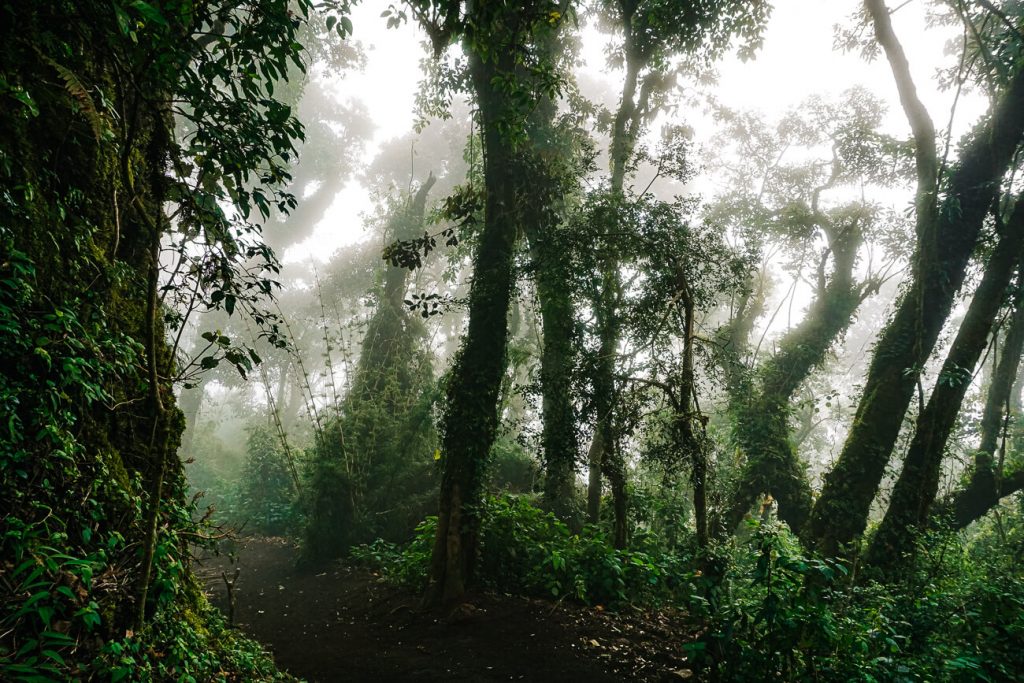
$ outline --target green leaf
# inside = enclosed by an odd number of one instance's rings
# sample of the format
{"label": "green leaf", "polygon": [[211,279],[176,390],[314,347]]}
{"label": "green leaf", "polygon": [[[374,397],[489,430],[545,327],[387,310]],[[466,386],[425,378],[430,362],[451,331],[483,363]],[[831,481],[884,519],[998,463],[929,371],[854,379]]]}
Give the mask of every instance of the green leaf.
{"label": "green leaf", "polygon": [[144,17],[152,22],[166,27],[168,24],[166,20],[157,8],[143,0],[136,0],[130,5],[135,9]]}

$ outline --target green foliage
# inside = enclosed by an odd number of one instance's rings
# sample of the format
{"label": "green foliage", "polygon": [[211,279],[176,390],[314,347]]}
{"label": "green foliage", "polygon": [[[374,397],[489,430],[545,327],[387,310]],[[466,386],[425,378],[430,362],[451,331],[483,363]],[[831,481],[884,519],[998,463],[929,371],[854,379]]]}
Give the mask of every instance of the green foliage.
{"label": "green foliage", "polygon": [[[482,550],[478,572],[483,585],[502,592],[561,599],[567,598],[593,605],[623,606],[629,604],[657,605],[675,601],[692,590],[693,573],[686,570],[682,558],[659,550],[654,546],[625,550],[613,549],[606,535],[590,526],[582,534],[576,536],[555,516],[538,508],[522,496],[504,495],[485,499],[482,518]],[[353,556],[381,568],[388,577],[414,587],[425,585],[436,528],[436,518],[430,517],[417,528],[414,541],[402,547],[380,541],[353,550]]]}
{"label": "green foliage", "polygon": [[[312,452],[308,475],[309,509],[304,550],[307,557],[329,557],[346,553],[353,544],[364,543],[378,537],[394,542],[407,540],[418,522],[434,508],[438,452],[433,410],[436,389],[422,321],[438,310],[437,294],[419,298],[420,316],[409,310],[412,299],[405,299],[408,273],[397,260],[381,272],[383,284],[372,293],[373,314],[367,325],[358,362],[350,388],[317,438]],[[431,180],[413,197],[391,207],[389,222],[395,236],[402,237],[420,231]]]}
{"label": "green foliage", "polygon": [[379,538],[371,543],[353,547],[350,552],[351,558],[356,561],[381,570],[388,579],[398,584],[419,590],[426,585],[437,526],[437,516],[430,516],[416,526],[412,539],[402,546]]}
{"label": "green foliage", "polygon": [[490,489],[497,492],[506,492],[516,494],[526,494],[534,492],[540,475],[538,463],[515,437],[508,433],[501,433],[491,448],[488,470],[490,481]]}
{"label": "green foliage", "polygon": [[296,497],[296,484],[279,437],[267,426],[254,426],[249,429],[245,462],[239,483],[238,504],[238,519],[249,532],[272,535],[283,535],[297,530],[300,522]]}
{"label": "green foliage", "polygon": [[313,449],[307,476],[311,499],[305,547],[310,556],[335,556],[345,553],[351,545],[380,537],[396,542],[406,540],[419,520],[436,505],[436,439],[432,427],[429,396],[410,394],[406,398],[420,400],[402,409],[385,401],[347,401],[341,416],[325,430],[325,436]]}
{"label": "green foliage", "polygon": [[[92,666],[92,670],[112,681],[177,681],[191,683],[210,681],[292,681],[292,677],[278,672],[269,656],[255,643],[228,626],[219,611],[211,607],[203,596],[196,591],[192,599],[193,607],[174,606],[163,612],[142,632],[105,642]],[[154,658],[151,647],[153,642],[160,643],[162,656]]]}
{"label": "green foliage", "polygon": [[[166,329],[182,330],[187,314],[197,309],[245,309],[275,342],[273,320],[259,314],[258,300],[273,288],[259,262],[273,272],[275,263],[249,214],[293,204],[283,187],[286,160],[302,128],[272,92],[287,63],[302,63],[296,32],[313,7],[309,2],[195,3],[190,1],[5,2],[0,57],[0,93],[6,105],[0,121],[0,483],[0,592],[0,677],[4,680],[265,680],[277,675],[257,647],[212,621],[189,572],[191,542],[205,534],[194,522],[176,450],[183,421],[173,405],[172,383],[225,359],[245,371],[258,359],[215,334],[212,360],[178,363],[174,347],[163,343]],[[180,259],[172,273],[158,283],[161,238]],[[173,116],[188,123],[174,142]],[[175,201],[173,225],[164,209],[168,200]],[[223,215],[230,201],[238,215]]]}
{"label": "green foliage", "polygon": [[[68,306],[39,306],[35,264],[14,245],[11,233],[0,230],[0,367],[6,368],[0,379],[0,410],[6,419],[0,434],[0,509],[19,513],[6,515],[0,545],[4,591],[18,598],[0,603],[0,672],[12,666],[11,676],[34,673],[56,677],[70,669],[70,652],[101,625],[100,596],[94,592],[93,579],[126,557],[125,536],[105,524],[109,504],[131,519],[141,512],[136,482],[129,482],[116,454],[91,458],[77,434],[83,422],[82,408],[110,399],[107,385],[113,376],[129,376],[140,349],[130,338],[108,334],[100,308],[77,301]],[[77,503],[69,509],[66,502],[70,494]]]}
{"label": "green foliage", "polygon": [[612,548],[609,537],[592,527],[577,535],[573,534],[565,523],[536,507],[523,497],[503,496],[487,500],[484,513],[480,573],[482,580],[497,590],[553,598],[569,597],[585,603],[618,606],[629,604],[661,604],[692,587],[687,581],[692,575],[685,571],[681,557],[642,547],[620,550]]}
{"label": "green foliage", "polygon": [[942,541],[933,557],[921,563],[905,583],[890,586],[853,580],[844,564],[807,556],[783,524],[770,520],[752,524],[755,532],[730,560],[722,583],[710,592],[708,601],[697,605],[712,623],[708,637],[689,647],[695,659],[716,668],[721,680],[750,680],[759,679],[851,681],[1016,681],[1024,666],[1024,585],[1017,574],[994,571],[993,557],[983,557],[951,547],[949,537]]}
{"label": "green foliage", "polygon": [[608,14],[601,19],[618,27],[627,21],[631,29],[628,43],[611,53],[611,64],[620,66],[629,59],[634,59],[644,65],[663,70],[668,67],[673,57],[685,56],[691,64],[710,64],[738,38],[740,43],[740,57],[751,59],[762,41],[761,35],[771,11],[770,3],[760,1],[740,2],[733,0],[697,3],[682,3],[671,0],[654,0],[646,2],[629,3],[601,2],[600,7]]}

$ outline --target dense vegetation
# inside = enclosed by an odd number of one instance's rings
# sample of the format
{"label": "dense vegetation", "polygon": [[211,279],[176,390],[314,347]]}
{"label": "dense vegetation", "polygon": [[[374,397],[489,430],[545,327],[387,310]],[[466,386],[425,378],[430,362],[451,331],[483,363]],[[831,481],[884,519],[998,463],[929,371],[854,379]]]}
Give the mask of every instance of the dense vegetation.
{"label": "dense vegetation", "polygon": [[[286,680],[268,656],[207,603],[194,561],[240,535],[287,536],[302,544],[301,563],[364,565],[422,598],[423,609],[452,615],[482,590],[618,610],[678,610],[694,628],[678,640],[693,675],[707,680],[1024,681],[1024,444],[1022,438],[1024,327],[1024,5],[1015,1],[864,2],[836,36],[837,47],[886,64],[899,100],[895,127],[878,84],[849,83],[839,96],[813,95],[781,115],[730,107],[716,97],[713,69],[726,58],[756,59],[774,12],[769,1],[571,0],[407,0],[374,8],[382,25],[425,39],[414,130],[371,146],[371,114],[332,91],[370,60],[348,0],[4,0],[0,15],[0,477],[0,677],[4,680]],[[373,189],[363,221],[371,238],[302,264],[293,256],[337,216],[336,199],[350,181]],[[952,39],[936,80],[953,113],[928,109],[914,54],[893,19],[912,9]],[[596,39],[607,43],[604,82],[586,82],[582,53]],[[974,122],[956,118],[962,99],[982,113]]]}

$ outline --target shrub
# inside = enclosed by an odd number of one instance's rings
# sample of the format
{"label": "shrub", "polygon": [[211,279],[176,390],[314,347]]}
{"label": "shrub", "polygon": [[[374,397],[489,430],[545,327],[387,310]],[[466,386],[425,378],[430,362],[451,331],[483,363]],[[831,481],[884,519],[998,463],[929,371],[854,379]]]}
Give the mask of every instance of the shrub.
{"label": "shrub", "polygon": [[[522,496],[505,495],[486,500],[483,511],[481,560],[478,569],[481,582],[492,589],[515,594],[574,599],[588,604],[619,605],[630,603],[657,604],[673,600],[692,589],[692,574],[685,571],[682,559],[669,554],[650,554],[641,550],[615,550],[605,534],[588,526],[581,535],[573,535],[567,526],[550,513],[540,510]],[[379,540],[353,550],[353,556],[381,569],[391,578],[420,588],[426,583],[437,518],[430,517],[419,526],[412,542],[402,548]]]}

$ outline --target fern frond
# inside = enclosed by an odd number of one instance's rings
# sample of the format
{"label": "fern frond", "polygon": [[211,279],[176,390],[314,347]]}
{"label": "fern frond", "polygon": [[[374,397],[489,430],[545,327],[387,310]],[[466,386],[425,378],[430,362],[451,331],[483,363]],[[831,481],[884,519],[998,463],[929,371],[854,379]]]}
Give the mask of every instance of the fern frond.
{"label": "fern frond", "polygon": [[46,62],[56,70],[65,84],[65,89],[78,104],[80,110],[89,122],[97,142],[99,142],[103,131],[106,127],[102,117],[87,89],[72,71],[48,57],[43,56]]}

